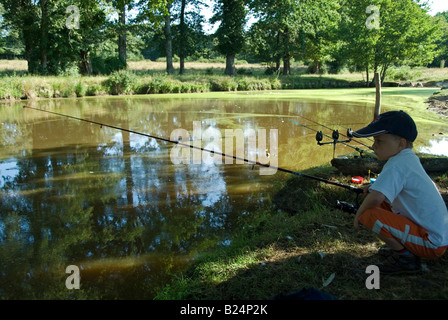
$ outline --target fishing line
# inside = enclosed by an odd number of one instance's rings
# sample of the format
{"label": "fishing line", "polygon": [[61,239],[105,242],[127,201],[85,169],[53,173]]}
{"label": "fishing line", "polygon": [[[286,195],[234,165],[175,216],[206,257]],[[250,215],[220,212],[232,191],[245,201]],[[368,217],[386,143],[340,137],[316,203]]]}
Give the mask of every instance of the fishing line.
{"label": "fishing line", "polygon": [[[289,121],[296,124],[304,127],[317,133],[315,138],[319,141],[318,137],[322,138],[324,136],[330,139],[332,139],[334,144],[336,145],[336,143],[340,143],[355,150],[361,154],[361,155],[364,153],[373,156],[373,154],[365,150],[353,146],[346,143],[348,141],[341,141],[334,137],[325,134],[320,131],[317,130],[302,124],[296,121],[278,116],[281,119]],[[371,147],[368,148],[371,149]],[[333,131],[336,132],[338,131]]]}
{"label": "fishing line", "polygon": [[247,159],[219,152],[212,150],[208,150],[202,147],[198,147],[193,145],[187,144],[181,142],[136,131],[107,124],[102,123],[95,121],[81,118],[60,113],[36,108],[27,106],[22,107],[51,114],[92,124],[98,125],[101,127],[106,127],[131,133],[139,135],[156,139],[162,141],[167,142],[181,146],[199,150],[226,157],[245,162],[250,164],[255,165],[266,167],[287,173],[315,180],[347,189],[354,192],[358,195],[363,193],[363,189],[355,186],[347,185],[341,183],[318,177],[299,172],[294,171],[287,169],[279,167],[271,166],[260,162]]}
{"label": "fishing line", "polygon": [[[323,124],[319,123],[316,121],[312,120],[300,115],[296,115],[308,121],[316,124],[330,130],[334,131],[333,129]],[[340,133],[340,135],[341,135],[352,140],[353,141],[370,149],[371,149],[371,147],[358,140],[353,139],[353,138],[348,135],[347,135]],[[347,130],[351,130],[348,128],[342,126],[342,125],[338,125],[341,127]]]}

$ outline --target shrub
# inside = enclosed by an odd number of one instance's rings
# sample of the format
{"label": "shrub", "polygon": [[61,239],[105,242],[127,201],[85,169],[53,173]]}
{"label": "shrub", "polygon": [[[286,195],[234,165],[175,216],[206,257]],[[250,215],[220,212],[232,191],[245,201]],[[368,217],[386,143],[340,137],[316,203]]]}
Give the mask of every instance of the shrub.
{"label": "shrub", "polygon": [[21,99],[23,95],[24,96],[22,83],[21,78],[17,77],[4,77],[0,79],[0,99],[2,100],[6,99],[7,100]]}
{"label": "shrub", "polygon": [[211,80],[211,87],[212,91],[236,91],[238,88],[238,84],[234,79],[225,77],[226,78],[222,78]]}
{"label": "shrub", "polygon": [[86,95],[86,92],[87,90],[84,84],[80,81],[75,85],[75,92],[77,97],[82,97]]}
{"label": "shrub", "polygon": [[96,75],[100,74],[105,75],[109,75],[114,72],[125,69],[126,67],[126,63],[125,63],[117,57],[113,56],[107,57],[102,57],[96,56],[91,58],[92,64],[92,73]]}
{"label": "shrub", "polygon": [[105,88],[100,84],[95,83],[88,86],[88,87],[86,90],[86,95],[89,96],[94,96],[103,95],[107,93]]}
{"label": "shrub", "polygon": [[136,77],[134,73],[124,70],[119,70],[121,71],[116,71],[111,74],[104,84],[108,90],[110,94],[116,95],[123,94],[132,94],[134,90],[136,83]]}
{"label": "shrub", "polygon": [[273,78],[270,80],[271,84],[271,89],[275,90],[278,89],[282,89],[282,82],[277,78]]}
{"label": "shrub", "polygon": [[63,85],[62,90],[62,97],[71,98],[77,97],[76,88],[76,84],[74,84],[70,82],[67,82]]}

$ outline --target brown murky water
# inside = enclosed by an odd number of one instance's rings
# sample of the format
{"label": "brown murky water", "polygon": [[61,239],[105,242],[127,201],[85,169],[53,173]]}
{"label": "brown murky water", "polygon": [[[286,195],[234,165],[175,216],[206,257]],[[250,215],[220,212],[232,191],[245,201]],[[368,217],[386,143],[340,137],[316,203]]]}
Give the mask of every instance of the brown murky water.
{"label": "brown murky water", "polygon": [[[160,97],[106,97],[100,98],[27,102],[29,106],[124,128],[133,132],[88,123],[22,107],[23,103],[10,107],[0,107],[1,130],[0,163],[0,296],[5,299],[150,299],[169,280],[172,273],[182,269],[199,253],[215,245],[227,245],[231,240],[232,231],[238,227],[238,218],[268,204],[275,182],[285,180],[289,175],[280,172],[270,175],[261,175],[258,167],[247,164],[205,163],[174,164],[171,157],[175,145],[137,133],[169,138],[175,129],[183,129],[193,138],[194,123],[201,125],[202,133],[212,129],[225,135],[225,129],[248,131],[262,129],[267,131],[266,145],[269,153],[275,139],[278,145],[278,166],[298,171],[329,162],[333,156],[333,146],[316,146],[315,129],[331,136],[331,131],[317,123],[345,132],[348,127],[357,128],[369,122],[373,113],[372,106],[363,104],[316,101],[229,99],[195,99]],[[66,283],[71,274],[65,271],[70,264],[80,269],[80,290],[68,289]],[[355,150],[339,144],[334,155],[343,155]],[[270,130],[278,130],[277,138],[270,141]],[[201,147],[206,147],[206,141],[199,141]],[[220,141],[223,153],[226,144]],[[364,147],[352,142],[353,146]]]}

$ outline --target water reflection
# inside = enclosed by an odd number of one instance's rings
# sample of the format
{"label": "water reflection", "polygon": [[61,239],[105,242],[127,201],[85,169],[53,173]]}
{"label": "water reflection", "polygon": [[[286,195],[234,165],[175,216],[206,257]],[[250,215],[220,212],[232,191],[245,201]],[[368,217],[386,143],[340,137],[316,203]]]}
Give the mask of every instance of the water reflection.
{"label": "water reflection", "polygon": [[429,146],[424,146],[420,148],[419,152],[430,154],[442,156],[448,156],[448,138],[446,137],[442,137],[438,139],[432,139],[428,140]]}
{"label": "water reflection", "polygon": [[[74,299],[150,299],[168,280],[171,274],[185,267],[197,253],[217,244],[228,244],[233,230],[238,227],[238,217],[264,206],[276,179],[284,179],[285,175],[263,176],[246,164],[173,164],[170,160],[172,145],[152,138],[22,108],[18,106],[0,109],[1,122],[0,173],[0,296],[7,299],[42,299],[51,298]],[[319,128],[316,124],[307,122],[305,118],[336,128],[345,128],[368,122],[372,111],[369,106],[315,101],[174,99],[137,97],[36,101],[32,106],[166,138],[175,129],[183,128],[192,133],[194,120],[222,132],[226,129],[278,129],[279,166],[297,170],[329,162],[333,153],[332,147],[316,147],[313,132],[299,125],[281,121],[277,116],[291,116],[310,127]],[[65,268],[72,264],[81,268],[81,290],[68,290],[65,286]],[[336,154],[346,154],[354,150],[339,145]],[[357,119],[352,124],[346,119]]]}

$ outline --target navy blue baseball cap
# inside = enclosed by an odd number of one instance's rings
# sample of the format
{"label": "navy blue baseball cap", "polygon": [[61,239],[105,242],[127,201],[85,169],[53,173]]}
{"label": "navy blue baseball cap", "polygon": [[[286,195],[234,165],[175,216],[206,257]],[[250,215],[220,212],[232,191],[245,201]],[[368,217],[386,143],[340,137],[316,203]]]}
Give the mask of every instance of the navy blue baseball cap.
{"label": "navy blue baseball cap", "polygon": [[361,138],[371,137],[386,133],[393,134],[403,137],[412,142],[415,141],[418,134],[417,129],[415,123],[411,117],[406,113],[400,110],[401,111],[392,111],[380,114],[374,121],[367,126],[363,128],[353,132],[353,136]]}

